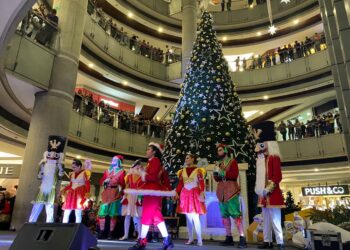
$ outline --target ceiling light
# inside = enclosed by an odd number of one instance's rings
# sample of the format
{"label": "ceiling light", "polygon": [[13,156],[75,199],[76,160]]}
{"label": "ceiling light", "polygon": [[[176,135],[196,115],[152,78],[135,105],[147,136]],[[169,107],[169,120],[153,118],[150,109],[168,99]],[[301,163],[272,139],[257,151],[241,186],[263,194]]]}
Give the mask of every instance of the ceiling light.
{"label": "ceiling light", "polygon": [[158,30],[158,32],[161,32],[159,33],[163,32],[163,28],[161,27],[159,27]]}
{"label": "ceiling light", "polygon": [[261,31],[257,32],[257,36],[261,36],[263,34],[260,32]]}
{"label": "ceiling light", "polygon": [[265,113],[262,111],[260,111],[259,114],[261,114],[261,115]]}
{"label": "ceiling light", "polygon": [[159,122],[160,118],[159,115],[158,117],[157,115],[156,120],[158,120]]}
{"label": "ceiling light", "polygon": [[285,3],[286,4],[290,3],[290,0],[281,0],[281,3]]}
{"label": "ceiling light", "polygon": [[266,95],[264,96],[263,97],[264,100],[268,100],[270,98]]}
{"label": "ceiling light", "polygon": [[157,96],[161,96],[162,95],[161,92],[157,92]]}
{"label": "ceiling light", "polygon": [[255,6],[252,4],[248,6],[251,8],[253,8]]}
{"label": "ceiling light", "polygon": [[93,63],[89,63],[88,66],[88,67],[93,68],[94,66],[94,64]]}
{"label": "ceiling light", "polygon": [[297,19],[292,22],[296,25],[299,23],[299,20]]}
{"label": "ceiling light", "polygon": [[315,168],[314,171],[317,172],[320,170],[317,168]]}
{"label": "ceiling light", "polygon": [[17,158],[21,156],[19,156],[14,154],[3,152],[0,151],[0,158]]}
{"label": "ceiling light", "polygon": [[133,13],[129,12],[128,15],[129,18],[132,18],[133,17]]}
{"label": "ceiling light", "polygon": [[79,155],[76,156],[77,159],[81,159],[81,156]]}
{"label": "ceiling light", "polygon": [[228,40],[227,39],[227,37],[225,36],[221,39],[224,41]]}
{"label": "ceiling light", "polygon": [[243,113],[245,119],[246,117],[246,119],[252,116],[258,112],[257,110],[252,110],[254,111],[244,111]]}
{"label": "ceiling light", "polygon": [[128,83],[127,81],[123,81],[123,85],[125,86],[129,84]]}
{"label": "ceiling light", "polygon": [[268,31],[270,34],[271,35],[277,34],[276,33],[277,29],[274,25],[270,25],[272,26],[269,26]]}
{"label": "ceiling light", "polygon": [[307,113],[307,116],[311,116],[311,113]]}

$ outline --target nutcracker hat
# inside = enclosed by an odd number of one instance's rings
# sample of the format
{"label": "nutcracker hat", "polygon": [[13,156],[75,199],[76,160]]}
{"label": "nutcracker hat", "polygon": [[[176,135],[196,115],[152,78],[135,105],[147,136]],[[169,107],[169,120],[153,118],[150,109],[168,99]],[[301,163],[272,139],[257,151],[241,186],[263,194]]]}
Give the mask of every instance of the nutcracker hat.
{"label": "nutcracker hat", "polygon": [[66,141],[66,137],[53,135],[50,135],[48,138],[48,147],[47,151],[49,152],[53,151],[57,153],[63,153]]}
{"label": "nutcracker hat", "polygon": [[257,142],[274,141],[276,141],[275,124],[274,122],[270,121],[265,121],[258,124],[253,125],[253,131],[255,138]]}
{"label": "nutcracker hat", "polygon": [[151,142],[147,145],[149,146],[153,146],[157,148],[160,152],[161,153],[163,153],[164,149],[164,145],[162,144],[160,144],[155,142]]}

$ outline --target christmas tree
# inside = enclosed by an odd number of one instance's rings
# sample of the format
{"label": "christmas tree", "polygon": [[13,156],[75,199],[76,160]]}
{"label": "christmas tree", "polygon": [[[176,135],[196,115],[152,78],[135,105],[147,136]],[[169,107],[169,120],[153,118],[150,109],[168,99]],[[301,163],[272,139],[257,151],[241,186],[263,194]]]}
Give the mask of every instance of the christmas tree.
{"label": "christmas tree", "polygon": [[300,209],[295,205],[293,196],[291,192],[292,191],[288,191],[286,194],[285,205],[286,206],[285,211],[286,214],[296,212],[294,211],[299,211]]}
{"label": "christmas tree", "polygon": [[[242,112],[241,102],[237,94],[235,84],[232,82],[229,71],[228,64],[224,58],[221,44],[217,41],[216,33],[212,27],[213,20],[211,16],[208,12],[203,12],[200,22],[197,29],[197,36],[185,77],[184,83],[182,85],[179,98],[173,119],[171,128],[165,141],[165,150],[163,156],[164,165],[171,174],[175,173],[184,163],[185,155],[189,153],[195,154],[201,158],[206,158],[210,163],[214,163],[217,159],[216,154],[216,144],[221,143],[227,144],[231,150],[238,163],[248,162],[249,166],[247,175],[248,183],[248,191],[249,199],[254,199],[256,196],[254,192],[255,180],[255,145],[254,141]],[[250,211],[252,217],[256,212]]]}

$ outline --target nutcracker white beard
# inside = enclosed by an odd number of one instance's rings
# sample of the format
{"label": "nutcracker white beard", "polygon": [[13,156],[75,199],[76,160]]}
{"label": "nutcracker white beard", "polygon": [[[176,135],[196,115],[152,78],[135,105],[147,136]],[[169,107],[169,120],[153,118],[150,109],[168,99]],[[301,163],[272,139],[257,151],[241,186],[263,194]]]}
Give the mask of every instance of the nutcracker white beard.
{"label": "nutcracker white beard", "polygon": [[54,182],[56,171],[56,167],[57,165],[55,160],[49,160],[45,163],[44,168],[44,172],[40,189],[43,194],[49,194],[54,186]]}
{"label": "nutcracker white beard", "polygon": [[266,160],[264,153],[259,153],[258,156],[256,164],[256,180],[255,191],[257,195],[262,196],[263,196],[263,192],[265,188],[266,180]]}

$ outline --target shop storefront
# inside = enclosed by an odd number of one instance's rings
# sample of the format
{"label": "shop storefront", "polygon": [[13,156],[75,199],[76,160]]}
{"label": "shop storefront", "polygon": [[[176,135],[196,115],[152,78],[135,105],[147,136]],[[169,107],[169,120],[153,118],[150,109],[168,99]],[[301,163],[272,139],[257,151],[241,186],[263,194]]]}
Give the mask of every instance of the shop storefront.
{"label": "shop storefront", "polygon": [[350,208],[350,200],[349,185],[345,184],[339,185],[316,186],[301,187],[301,194],[300,198],[302,207],[305,208],[313,207],[319,210],[332,209],[338,206],[342,205],[346,206]]}
{"label": "shop storefront", "polygon": [[21,165],[19,164],[0,164],[0,183],[1,189],[2,191],[6,191],[13,195],[16,193],[16,187],[18,184]]}

